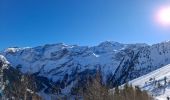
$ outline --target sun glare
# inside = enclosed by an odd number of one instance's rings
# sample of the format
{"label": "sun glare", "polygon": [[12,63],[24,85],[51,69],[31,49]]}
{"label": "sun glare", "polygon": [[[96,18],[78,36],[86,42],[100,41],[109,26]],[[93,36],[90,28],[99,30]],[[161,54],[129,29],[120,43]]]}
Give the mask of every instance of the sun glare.
{"label": "sun glare", "polygon": [[170,26],[170,6],[166,6],[168,7],[163,7],[158,10],[156,18],[159,23],[163,25],[164,25],[168,26],[166,25]]}

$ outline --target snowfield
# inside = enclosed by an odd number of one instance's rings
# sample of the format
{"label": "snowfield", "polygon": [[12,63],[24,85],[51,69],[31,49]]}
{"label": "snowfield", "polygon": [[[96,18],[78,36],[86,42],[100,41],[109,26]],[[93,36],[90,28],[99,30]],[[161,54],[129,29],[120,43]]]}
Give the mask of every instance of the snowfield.
{"label": "snowfield", "polygon": [[[139,86],[141,89],[146,90],[155,97],[156,97],[156,100],[167,100],[167,97],[170,97],[170,64],[167,65],[145,75],[131,81],[129,83],[133,85],[134,86]],[[166,83],[165,81],[166,78]]]}

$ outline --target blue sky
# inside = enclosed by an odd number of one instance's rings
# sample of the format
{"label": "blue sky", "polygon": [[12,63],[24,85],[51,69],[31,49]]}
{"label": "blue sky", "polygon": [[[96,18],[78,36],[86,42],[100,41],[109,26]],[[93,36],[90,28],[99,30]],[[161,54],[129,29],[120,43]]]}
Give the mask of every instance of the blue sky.
{"label": "blue sky", "polygon": [[0,49],[15,46],[23,47],[26,46],[36,46],[50,43],[54,43],[63,42],[68,44],[91,45],[96,45],[101,42],[107,40],[116,41],[126,43],[130,43],[143,42],[151,44],[156,43],[161,41],[170,40],[170,28],[165,28],[155,23],[154,19],[154,15],[160,6],[169,4],[169,0],[106,0],[0,0],[0,38],[1,40],[0,45]]}

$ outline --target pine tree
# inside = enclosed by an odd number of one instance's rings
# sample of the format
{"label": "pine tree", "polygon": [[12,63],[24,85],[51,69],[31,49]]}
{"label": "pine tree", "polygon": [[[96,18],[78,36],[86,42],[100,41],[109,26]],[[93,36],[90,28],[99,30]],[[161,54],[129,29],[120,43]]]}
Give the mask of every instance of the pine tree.
{"label": "pine tree", "polygon": [[114,100],[120,100],[121,99],[120,95],[120,91],[118,86],[116,86],[115,89],[113,97]]}
{"label": "pine tree", "polygon": [[87,82],[90,84],[87,84],[85,92],[84,91],[83,96],[84,100],[108,100],[109,99],[108,95],[109,95],[108,89],[103,85],[101,83],[100,73],[98,71],[95,78],[95,80],[94,78],[91,82]]}
{"label": "pine tree", "polygon": [[164,80],[164,85],[167,85],[167,77],[165,75]]}

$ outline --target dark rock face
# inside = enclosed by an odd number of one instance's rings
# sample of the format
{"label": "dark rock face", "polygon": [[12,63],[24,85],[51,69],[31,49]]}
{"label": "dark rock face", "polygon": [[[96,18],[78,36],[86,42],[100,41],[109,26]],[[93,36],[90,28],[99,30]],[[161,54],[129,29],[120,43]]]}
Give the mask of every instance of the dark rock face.
{"label": "dark rock face", "polygon": [[111,88],[117,85],[123,84],[127,81],[131,80],[140,76],[148,73],[162,66],[170,63],[170,42],[164,42],[157,44],[152,45],[140,44],[124,44],[116,42],[111,42],[107,41],[102,43],[97,46],[90,47],[84,46],[66,45],[61,43],[57,44],[41,46],[33,48],[9,48],[0,54],[4,55],[14,68],[15,69],[19,68],[22,73],[30,72],[36,77],[36,81],[39,85],[38,90],[42,90],[43,89],[45,93],[61,93],[66,94],[71,92],[73,87],[84,87],[81,85],[85,84],[89,77],[93,77],[97,71],[100,71],[102,77],[103,83],[107,85]]}

